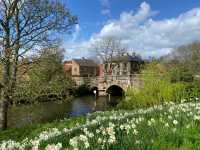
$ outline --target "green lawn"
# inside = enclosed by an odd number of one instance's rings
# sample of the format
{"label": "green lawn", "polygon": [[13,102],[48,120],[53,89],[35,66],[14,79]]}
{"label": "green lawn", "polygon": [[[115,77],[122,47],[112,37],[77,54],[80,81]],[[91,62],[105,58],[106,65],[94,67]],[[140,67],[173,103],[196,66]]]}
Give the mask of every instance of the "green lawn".
{"label": "green lawn", "polygon": [[6,140],[10,140],[20,141],[26,138],[33,138],[43,131],[50,129],[55,127],[59,129],[68,128],[72,128],[77,124],[84,124],[86,121],[86,117],[82,117],[84,116],[80,117],[76,117],[69,119],[68,119],[61,121],[56,121],[51,123],[41,124],[30,125],[30,126],[20,128],[16,128],[10,129],[3,131],[0,132],[0,141]]}
{"label": "green lawn", "polygon": [[159,149],[164,150],[193,150],[200,149],[200,102],[193,103],[190,102],[178,104],[170,103],[145,109],[138,109],[131,111],[124,111],[122,110],[116,111],[98,112],[84,117],[74,118],[65,121],[42,125],[38,125],[16,130],[14,129],[3,132],[0,135],[2,141],[0,145],[0,149],[12,150],[19,149],[41,149],[52,150],[78,149],[82,150],[86,149],[95,150],[101,149],[114,150],[155,150]]}

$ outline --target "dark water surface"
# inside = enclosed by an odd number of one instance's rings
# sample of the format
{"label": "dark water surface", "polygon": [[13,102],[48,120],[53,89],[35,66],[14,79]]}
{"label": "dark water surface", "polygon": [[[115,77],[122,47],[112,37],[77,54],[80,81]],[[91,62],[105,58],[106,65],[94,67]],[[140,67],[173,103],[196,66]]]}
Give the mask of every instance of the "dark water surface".
{"label": "dark water surface", "polygon": [[[89,96],[85,97],[81,97],[75,98],[70,101],[66,102],[59,101],[51,102],[40,103],[38,104],[26,105],[12,106],[9,108],[8,115],[8,126],[11,127],[20,127],[32,124],[39,123],[44,123],[66,118],[83,115],[94,111],[102,111],[106,110],[111,106],[109,105],[107,97],[99,97],[95,102],[95,98],[92,96]],[[118,98],[111,97],[111,101],[115,102],[119,100],[119,96]]]}

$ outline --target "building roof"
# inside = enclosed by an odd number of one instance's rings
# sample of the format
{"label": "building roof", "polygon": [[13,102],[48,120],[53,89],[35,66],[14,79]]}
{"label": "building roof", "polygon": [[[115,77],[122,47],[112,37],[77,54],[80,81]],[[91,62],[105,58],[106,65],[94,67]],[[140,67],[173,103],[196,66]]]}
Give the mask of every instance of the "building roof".
{"label": "building roof", "polygon": [[82,58],[83,59],[73,59],[75,62],[81,66],[92,67],[98,67],[98,65],[94,60]]}
{"label": "building roof", "polygon": [[72,64],[72,61],[70,60],[68,61],[64,61],[64,64]]}
{"label": "building roof", "polygon": [[142,59],[140,57],[136,56],[124,55],[125,56],[121,56],[113,57],[112,60],[114,62],[132,62],[130,61],[142,62]]}

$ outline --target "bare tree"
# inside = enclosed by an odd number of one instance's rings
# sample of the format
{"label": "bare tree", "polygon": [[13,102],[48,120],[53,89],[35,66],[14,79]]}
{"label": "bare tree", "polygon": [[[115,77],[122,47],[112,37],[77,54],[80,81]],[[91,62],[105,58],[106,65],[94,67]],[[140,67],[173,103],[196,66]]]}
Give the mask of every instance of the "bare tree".
{"label": "bare tree", "polygon": [[193,43],[186,45],[181,46],[176,49],[170,54],[169,54],[167,58],[168,58],[167,63],[170,65],[175,66],[184,70],[187,70],[193,73],[198,74],[199,74],[200,70],[199,68],[200,62],[200,42],[193,42]]}
{"label": "bare tree", "polygon": [[105,73],[107,74],[113,70],[116,65],[119,65],[113,63],[113,58],[119,57],[125,55],[123,54],[127,53],[127,50],[123,44],[122,45],[121,39],[114,37],[105,37],[107,38],[103,38],[94,42],[92,46],[95,51],[95,54],[100,58],[103,63],[105,63],[109,62],[110,64],[110,65],[109,69],[105,68]]}
{"label": "bare tree", "polygon": [[[17,75],[18,69],[18,64],[20,57],[25,57],[29,51],[30,54],[30,51],[34,52],[39,49],[56,40],[55,38],[56,32],[60,31],[65,32],[69,32],[73,25],[77,23],[77,18],[71,15],[71,14],[64,4],[58,1],[52,0],[0,0],[0,37],[3,41],[3,45],[1,51],[1,59],[3,67],[3,88],[1,96],[2,100],[8,102],[11,98],[13,92],[16,86]],[[4,118],[5,122],[3,127],[6,128],[6,107],[5,109]]]}

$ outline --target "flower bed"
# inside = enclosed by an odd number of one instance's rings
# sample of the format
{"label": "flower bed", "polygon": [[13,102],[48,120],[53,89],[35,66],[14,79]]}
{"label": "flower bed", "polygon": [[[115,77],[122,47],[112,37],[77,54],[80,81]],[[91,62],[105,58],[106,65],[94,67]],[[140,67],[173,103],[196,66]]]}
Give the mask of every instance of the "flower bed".
{"label": "flower bed", "polygon": [[1,150],[31,149],[35,150],[40,149],[52,150],[69,149],[81,150],[86,149],[117,149],[121,150],[134,149],[138,150],[145,149],[197,149],[200,145],[200,137],[199,139],[200,131],[200,102],[191,102],[183,103],[185,102],[178,104],[170,103],[145,109],[139,109],[132,111],[117,111],[97,112],[86,116],[87,122],[82,125],[77,124],[75,127],[68,129],[69,128],[57,129],[56,127],[40,133],[39,135],[32,139],[27,138],[20,142],[10,140],[1,142],[0,146]]}

